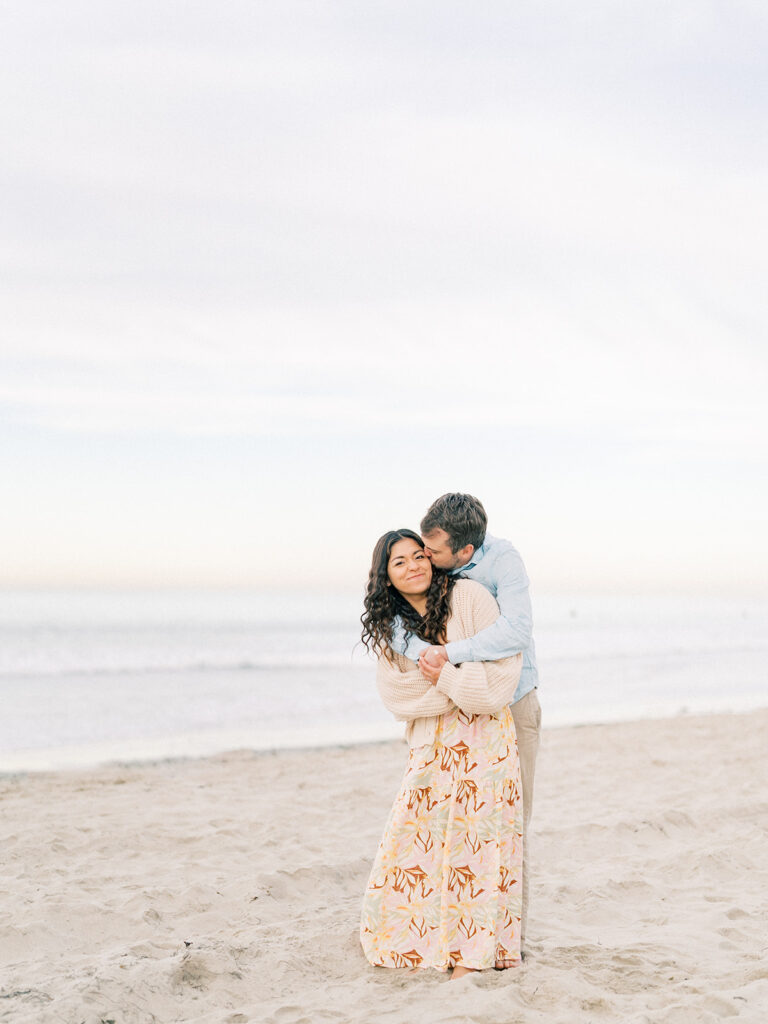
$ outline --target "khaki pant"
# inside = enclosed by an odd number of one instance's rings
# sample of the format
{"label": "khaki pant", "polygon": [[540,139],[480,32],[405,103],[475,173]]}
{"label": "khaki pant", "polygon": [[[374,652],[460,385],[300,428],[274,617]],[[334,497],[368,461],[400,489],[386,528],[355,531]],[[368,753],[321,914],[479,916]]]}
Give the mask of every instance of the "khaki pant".
{"label": "khaki pant", "polygon": [[511,707],[516,729],[521,775],[523,802],[523,855],[522,880],[521,945],[525,950],[525,944],[529,889],[529,867],[528,838],[534,791],[534,779],[536,759],[540,740],[541,720],[541,710],[536,689],[527,694]]}

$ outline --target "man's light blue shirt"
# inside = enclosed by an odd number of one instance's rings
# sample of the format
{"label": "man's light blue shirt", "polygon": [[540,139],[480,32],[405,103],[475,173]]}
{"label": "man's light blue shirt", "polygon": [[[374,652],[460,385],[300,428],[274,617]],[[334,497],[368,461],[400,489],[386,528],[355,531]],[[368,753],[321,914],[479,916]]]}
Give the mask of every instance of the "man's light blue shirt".
{"label": "man's light blue shirt", "polygon": [[[451,572],[456,575],[478,581],[490,591],[499,605],[500,615],[494,624],[479,632],[474,637],[445,644],[450,663],[458,664],[468,661],[494,661],[523,652],[523,666],[520,680],[513,699],[514,704],[538,685],[538,675],[532,631],[532,612],[529,594],[529,581],[521,556],[509,541],[492,537],[487,534],[481,547],[476,550],[468,564]],[[393,649],[415,661],[430,645],[415,635],[411,635],[405,644],[405,630],[399,621],[395,627],[392,645]]]}

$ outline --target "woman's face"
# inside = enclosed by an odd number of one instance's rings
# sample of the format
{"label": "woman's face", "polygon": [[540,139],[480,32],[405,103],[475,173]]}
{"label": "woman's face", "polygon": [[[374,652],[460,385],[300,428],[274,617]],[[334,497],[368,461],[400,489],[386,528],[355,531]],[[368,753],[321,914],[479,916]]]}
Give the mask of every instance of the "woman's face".
{"label": "woman's face", "polygon": [[408,538],[397,541],[392,547],[388,563],[388,577],[393,586],[404,596],[420,596],[428,591],[432,578],[432,566],[422,547],[414,541]]}

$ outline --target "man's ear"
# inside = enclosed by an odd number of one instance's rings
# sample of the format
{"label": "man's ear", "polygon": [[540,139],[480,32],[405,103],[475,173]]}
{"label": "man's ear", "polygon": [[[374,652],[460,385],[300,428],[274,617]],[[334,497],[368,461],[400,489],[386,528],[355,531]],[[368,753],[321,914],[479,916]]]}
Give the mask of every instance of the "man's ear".
{"label": "man's ear", "polygon": [[460,558],[463,565],[467,564],[471,560],[475,550],[475,548],[472,544],[468,544],[457,553]]}

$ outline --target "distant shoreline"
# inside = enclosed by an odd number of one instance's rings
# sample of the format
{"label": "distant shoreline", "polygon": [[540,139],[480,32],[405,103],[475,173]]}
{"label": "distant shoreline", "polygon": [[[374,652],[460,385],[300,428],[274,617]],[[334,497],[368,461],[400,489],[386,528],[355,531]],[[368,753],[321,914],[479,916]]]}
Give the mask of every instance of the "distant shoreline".
{"label": "distant shoreline", "polygon": [[[148,767],[231,756],[253,756],[330,751],[402,743],[403,725],[393,721],[386,724],[361,724],[349,730],[328,728],[326,740],[308,735],[289,737],[282,735],[280,743],[263,737],[260,742],[249,741],[244,733],[239,736],[241,742],[228,742],[223,737],[220,741],[215,735],[193,734],[135,741],[81,745],[64,748],[23,751],[0,754],[0,779],[29,774],[87,771],[117,767],[144,766]],[[602,721],[562,721],[548,722],[546,708],[544,712],[544,730],[585,729],[680,720],[708,719],[714,716],[740,716],[768,709],[768,699],[747,707],[697,708],[682,708],[671,714],[660,711],[628,717],[607,718]]]}

